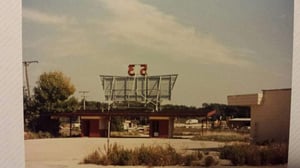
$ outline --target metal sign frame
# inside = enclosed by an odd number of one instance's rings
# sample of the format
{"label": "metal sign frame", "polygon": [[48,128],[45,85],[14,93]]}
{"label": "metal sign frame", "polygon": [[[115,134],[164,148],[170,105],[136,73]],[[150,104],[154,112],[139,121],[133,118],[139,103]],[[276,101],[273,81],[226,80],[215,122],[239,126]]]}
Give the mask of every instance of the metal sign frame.
{"label": "metal sign frame", "polygon": [[122,76],[100,75],[101,82],[104,92],[105,100],[111,104],[119,102],[138,102],[142,103],[146,105],[152,103],[155,107],[155,111],[159,111],[159,106],[162,100],[171,100],[171,96],[172,90],[174,86],[178,75],[176,74],[170,74],[172,75],[142,76]]}

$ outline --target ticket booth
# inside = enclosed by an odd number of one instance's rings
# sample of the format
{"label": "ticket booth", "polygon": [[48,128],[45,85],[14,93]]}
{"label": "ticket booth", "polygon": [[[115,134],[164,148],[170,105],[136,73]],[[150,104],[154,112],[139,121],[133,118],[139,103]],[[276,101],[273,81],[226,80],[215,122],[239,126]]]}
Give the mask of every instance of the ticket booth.
{"label": "ticket booth", "polygon": [[81,132],[82,136],[93,137],[107,137],[108,128],[108,121],[107,117],[91,116],[82,116],[81,119]]}
{"label": "ticket booth", "polygon": [[159,117],[154,116],[150,116],[152,117],[149,117],[149,125],[150,123],[149,132],[149,136],[152,137],[153,137],[172,138],[173,136],[174,122],[174,118],[172,117],[163,117],[157,116]]}

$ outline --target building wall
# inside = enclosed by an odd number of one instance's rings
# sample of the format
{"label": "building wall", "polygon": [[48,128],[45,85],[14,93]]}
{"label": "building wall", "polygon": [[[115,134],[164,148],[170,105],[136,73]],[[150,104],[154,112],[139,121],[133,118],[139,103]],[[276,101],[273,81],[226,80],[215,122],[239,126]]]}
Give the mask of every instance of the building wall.
{"label": "building wall", "polygon": [[272,140],[278,142],[288,142],[289,134],[290,113],[291,93],[291,89],[280,89],[276,90],[263,90],[263,97],[262,101],[260,105],[251,105],[251,136],[255,142],[262,142],[268,140]]}
{"label": "building wall", "polygon": [[228,105],[234,105],[238,106],[239,105],[243,106],[248,105],[248,106],[252,105],[256,105],[258,104],[260,99],[260,95],[258,94],[248,94],[244,95],[235,95],[229,96],[227,97],[228,103]]}

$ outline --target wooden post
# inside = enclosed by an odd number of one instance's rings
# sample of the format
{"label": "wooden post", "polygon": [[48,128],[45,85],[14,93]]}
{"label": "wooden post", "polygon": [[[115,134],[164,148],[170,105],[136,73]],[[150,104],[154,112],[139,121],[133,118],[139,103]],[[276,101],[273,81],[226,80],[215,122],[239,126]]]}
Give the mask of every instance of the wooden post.
{"label": "wooden post", "polygon": [[201,125],[202,131],[201,129],[202,133],[202,137],[204,134],[204,127],[203,118],[201,121]]}
{"label": "wooden post", "polygon": [[108,119],[108,124],[107,139],[107,156],[109,154],[110,150],[110,133],[111,129],[110,131],[111,127],[111,117],[109,114]]}
{"label": "wooden post", "polygon": [[69,136],[72,137],[72,117],[69,118],[70,129]]}
{"label": "wooden post", "polygon": [[206,115],[206,131],[208,131],[208,117]]}

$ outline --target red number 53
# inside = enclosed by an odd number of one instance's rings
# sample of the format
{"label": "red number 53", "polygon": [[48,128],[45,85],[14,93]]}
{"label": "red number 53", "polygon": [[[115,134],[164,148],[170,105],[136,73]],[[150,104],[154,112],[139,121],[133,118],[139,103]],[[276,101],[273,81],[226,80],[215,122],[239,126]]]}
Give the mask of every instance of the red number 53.
{"label": "red number 53", "polygon": [[[128,75],[131,76],[135,76],[136,75],[135,72],[135,64],[130,64],[128,67]],[[139,64],[140,66],[140,75],[144,76],[147,75],[147,64]]]}

